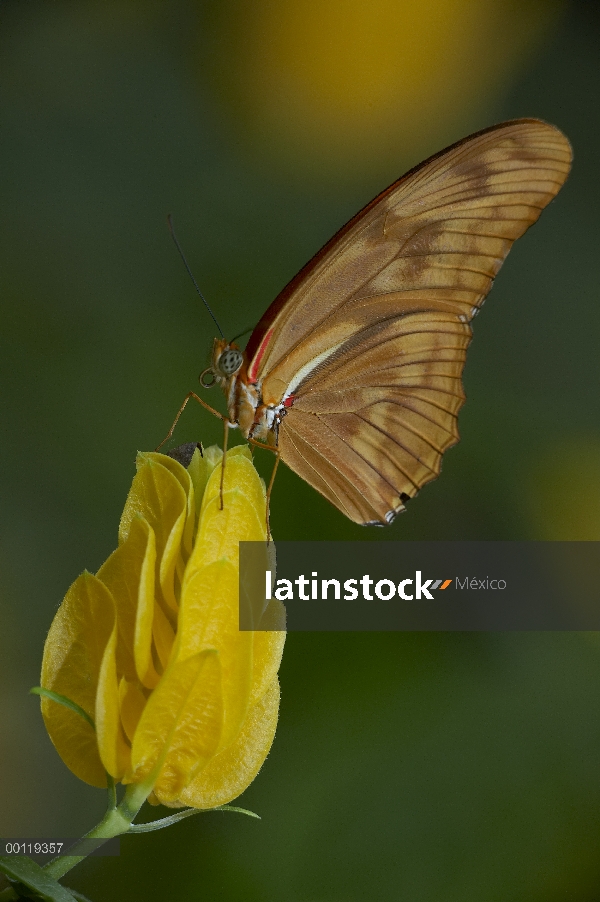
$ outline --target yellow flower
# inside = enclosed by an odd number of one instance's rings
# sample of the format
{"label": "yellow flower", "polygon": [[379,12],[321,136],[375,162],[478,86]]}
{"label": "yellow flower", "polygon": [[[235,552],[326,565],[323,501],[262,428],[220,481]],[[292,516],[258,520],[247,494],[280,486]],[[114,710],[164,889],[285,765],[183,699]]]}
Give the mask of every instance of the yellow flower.
{"label": "yellow flower", "polygon": [[95,575],[85,572],[71,586],[54,619],[45,644],[41,687],[69,698],[88,714],[92,723],[47,696],[42,698],[42,711],[48,732],[63,761],[79,778],[95,786],[107,786],[106,772],[117,782],[146,785],[151,801],[173,807],[213,808],[233,800],[253,781],[271,746],[277,721],[279,698],[278,672],[285,632],[243,632],[238,629],[238,541],[266,541],[264,486],[254,468],[248,447],[240,446],[227,452],[222,511],[219,493],[222,452],[214,446],[201,454],[196,450],[187,469],[171,457],[156,453],[139,453],[135,476],[120,523],[119,546]]}

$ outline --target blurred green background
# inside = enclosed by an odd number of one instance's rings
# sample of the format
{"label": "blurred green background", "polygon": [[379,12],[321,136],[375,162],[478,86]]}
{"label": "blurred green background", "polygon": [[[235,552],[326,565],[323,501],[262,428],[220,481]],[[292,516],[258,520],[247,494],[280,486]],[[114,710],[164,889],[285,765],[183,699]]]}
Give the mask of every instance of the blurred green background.
{"label": "blurred green background", "polygon": [[[116,545],[117,523],[134,470],[135,450],[155,448],[206,363],[214,331],[169,240],[164,217],[172,212],[190,263],[228,336],[254,324],[283,285],[350,216],[411,165],[472,131],[514,116],[537,116],[561,126],[575,146],[575,170],[558,198],[512,252],[476,325],[465,376],[468,401],[460,416],[462,442],[445,457],[443,472],[387,530],[357,528],[283,467],[272,503],[272,532],[279,539],[600,539],[600,303],[595,267],[599,249],[600,12],[593,2],[534,0],[217,0],[5,1],[0,6],[0,335],[2,462],[0,572],[0,836],[77,835],[98,820],[104,794],[77,782],[50,745],[29,687],[37,683],[44,636],[67,587],[82,569],[96,570]],[[86,863],[66,881],[99,902],[186,899],[220,902],[352,902],[366,899],[459,902],[600,901],[600,646],[596,634],[296,634],[289,636],[282,668],[282,712],[273,752],[241,803],[261,813],[262,821],[207,813],[164,832],[123,839],[121,857]],[[199,409],[187,410],[175,437],[180,440],[221,441],[221,425]],[[263,453],[256,460],[267,475],[273,462]]]}

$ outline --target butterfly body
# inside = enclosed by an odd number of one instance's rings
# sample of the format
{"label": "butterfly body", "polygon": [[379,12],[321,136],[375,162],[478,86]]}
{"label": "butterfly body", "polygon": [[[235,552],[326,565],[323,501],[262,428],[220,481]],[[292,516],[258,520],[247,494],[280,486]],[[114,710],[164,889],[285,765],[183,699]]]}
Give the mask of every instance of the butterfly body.
{"label": "butterfly body", "polygon": [[457,414],[465,399],[461,377],[471,333],[470,323],[481,306],[514,240],[525,232],[562,186],[571,165],[571,146],[559,130],[538,120],[514,120],[473,135],[426,161],[386,189],[335,235],[278,296],[256,327],[244,352],[231,343],[215,339],[210,372],[226,393],[230,425],[239,427],[244,436],[277,449],[283,461],[357,523],[389,523],[424,484],[438,476],[443,453],[458,441]]}
{"label": "butterfly body", "polygon": [[[209,371],[226,395],[230,428],[239,428],[245,438],[249,438],[276,448],[280,423],[293,402],[293,396],[286,396],[278,403],[268,405],[263,402],[260,384],[249,380],[246,356],[234,342],[229,343],[220,339],[214,339],[212,361]],[[231,375],[224,372],[229,360],[237,360],[237,367]]]}

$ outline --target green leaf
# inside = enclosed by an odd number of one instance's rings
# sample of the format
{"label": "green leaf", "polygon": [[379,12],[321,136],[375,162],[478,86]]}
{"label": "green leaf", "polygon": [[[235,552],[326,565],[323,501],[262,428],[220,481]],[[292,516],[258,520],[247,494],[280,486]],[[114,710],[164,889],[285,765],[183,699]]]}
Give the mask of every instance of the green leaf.
{"label": "green leaf", "polygon": [[46,697],[72,710],[81,717],[95,730],[95,724],[93,720],[82,707],[64,695],[39,687],[34,687],[30,690],[30,694]]}
{"label": "green leaf", "polygon": [[247,809],[235,806],[228,805],[224,805],[213,809],[208,809],[214,811],[230,811],[243,814],[252,817],[256,819],[261,819],[260,815]]}
{"label": "green leaf", "polygon": [[19,882],[29,889],[34,890],[44,902],[73,902],[74,897],[71,892],[47,875],[42,868],[31,859],[25,856],[0,856],[0,870],[10,878]]}
{"label": "green leaf", "polygon": [[261,819],[259,815],[249,810],[234,806],[226,805],[211,809],[205,809],[187,808],[172,815],[161,819],[140,824],[132,824],[127,833],[144,833],[162,829],[178,822],[186,818],[197,814],[214,812],[215,811],[231,811],[244,814],[257,819]]}

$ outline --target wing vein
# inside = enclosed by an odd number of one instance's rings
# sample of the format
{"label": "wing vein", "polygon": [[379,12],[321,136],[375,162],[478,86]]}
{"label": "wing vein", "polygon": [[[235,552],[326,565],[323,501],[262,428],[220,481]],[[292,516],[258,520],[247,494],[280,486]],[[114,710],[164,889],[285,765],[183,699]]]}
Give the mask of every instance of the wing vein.
{"label": "wing vein", "polygon": [[[416,460],[430,472],[435,474],[434,470],[411,450],[396,438],[392,436],[383,429],[362,416],[359,411],[356,414],[360,420],[364,422],[378,432],[386,437],[401,448],[411,457]],[[399,464],[396,460],[389,456],[383,445],[376,445],[372,442],[368,443],[380,452],[383,450],[386,457],[406,478],[414,487],[417,492],[419,491],[419,486]],[[440,450],[435,448],[428,442],[427,442],[438,455],[441,455]],[[408,429],[420,438],[413,430]]]}

